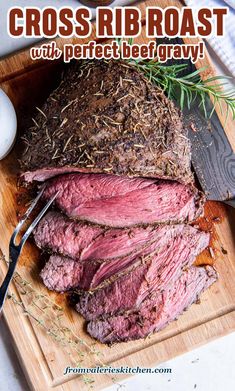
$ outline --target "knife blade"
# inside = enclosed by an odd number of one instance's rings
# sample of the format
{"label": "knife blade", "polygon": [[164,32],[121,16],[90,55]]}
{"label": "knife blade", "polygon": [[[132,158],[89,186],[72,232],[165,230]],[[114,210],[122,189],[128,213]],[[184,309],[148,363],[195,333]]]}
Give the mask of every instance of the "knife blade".
{"label": "knife blade", "polygon": [[[190,110],[183,108],[183,121],[188,130],[188,136],[191,142],[192,160],[193,168],[202,188],[205,193],[208,200],[226,201],[235,199],[235,154],[222,125],[215,110],[210,119],[206,119],[202,110],[199,106],[199,101],[197,98],[193,103]],[[183,76],[193,72],[197,69],[190,59],[182,60],[169,59],[165,65],[187,64],[187,66],[180,75]],[[185,42],[180,38],[157,38],[157,44],[181,44]],[[206,112],[211,113],[213,105],[209,97],[205,101]],[[234,129],[235,132],[235,124]]]}

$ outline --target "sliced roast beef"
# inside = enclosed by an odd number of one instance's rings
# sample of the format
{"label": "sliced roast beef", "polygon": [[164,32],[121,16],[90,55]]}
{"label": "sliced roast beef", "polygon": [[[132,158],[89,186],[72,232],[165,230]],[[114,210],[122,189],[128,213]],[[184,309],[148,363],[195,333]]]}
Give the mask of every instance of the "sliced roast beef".
{"label": "sliced roast beef", "polygon": [[82,251],[88,247],[97,236],[104,232],[104,228],[87,224],[76,222],[70,220],[62,214],[51,210],[40,222],[34,232],[34,238],[38,248],[51,250],[54,252],[58,252],[66,256],[73,258],[79,258]]}
{"label": "sliced roast beef", "polygon": [[135,66],[119,61],[97,61],[91,60],[69,66],[56,90],[52,92],[33,120],[34,125],[22,136],[26,146],[21,159],[24,180],[28,182],[48,180],[44,196],[45,201],[57,194],[55,203],[61,212],[50,212],[41,221],[34,234],[37,246],[52,253],[41,274],[44,283],[51,291],[64,292],[77,288],[80,298],[75,308],[89,321],[88,332],[102,342],[109,343],[140,338],[160,329],[176,317],[195,300],[200,293],[217,278],[213,268],[195,268],[191,266],[196,256],[208,245],[209,235],[187,225],[203,213],[204,196],[194,187],[190,164],[190,144],[178,110],[161,89],[149,82]]}
{"label": "sliced roast beef", "polygon": [[137,253],[144,247],[149,243],[159,239],[160,233],[158,227],[146,226],[148,227],[134,227],[127,229],[109,229],[94,240],[88,247],[84,249],[81,255],[81,260],[108,260],[123,257],[133,253]]}
{"label": "sliced roast beef", "polygon": [[52,92],[42,107],[38,111],[31,128],[26,131],[23,138],[26,147],[21,158],[22,170],[27,173],[23,176],[27,181],[38,180],[44,181],[47,177],[60,173],[65,173],[76,170],[83,172],[96,172],[130,176],[161,177],[187,182],[192,181],[192,175],[190,169],[190,148],[186,131],[183,127],[180,113],[172,101],[167,98],[161,89],[151,83],[135,67],[120,61],[92,61],[85,62],[82,66],[78,63],[68,67],[58,88]]}
{"label": "sliced roast beef", "polygon": [[172,181],[150,180],[138,178],[134,179],[129,179],[125,177],[109,176],[101,174],[70,174],[62,176],[56,177],[49,182],[44,194],[45,198],[50,198],[59,191],[56,201],[57,206],[70,217],[75,219],[84,220],[101,225],[113,227],[126,227],[144,224],[171,223],[188,221],[192,221],[202,213],[202,200],[197,190],[188,186]]}
{"label": "sliced roast beef", "polygon": [[179,279],[174,282],[173,286],[165,290],[161,293],[153,293],[143,302],[137,311],[134,310],[116,315],[94,320],[89,322],[87,328],[88,333],[93,337],[103,343],[110,343],[134,340],[145,337],[152,333],[160,330],[165,327],[168,323],[178,318],[179,315],[198,299],[199,295],[213,283],[217,280],[217,274],[214,268],[208,266],[206,267],[192,267],[184,272]]}
{"label": "sliced roast beef", "polygon": [[[154,230],[155,236],[155,241],[134,251],[127,256],[120,258],[115,258],[108,262],[104,262],[82,261],[76,258],[76,262],[81,266],[74,268],[74,259],[63,256],[55,255],[50,257],[46,265],[40,274],[45,285],[51,290],[62,292],[75,288],[84,289],[86,290],[95,288],[105,280],[112,276],[112,279],[118,279],[119,273],[126,269],[127,273],[133,264],[138,265],[147,255],[152,254],[157,250],[165,246],[174,239],[175,236],[179,236],[188,228],[183,225],[181,225],[167,227],[165,226],[160,226]],[[75,282],[72,284],[57,284],[58,277],[62,283],[67,274],[67,265],[70,260],[71,264],[69,268],[69,273],[74,273],[70,281]],[[53,282],[53,273],[55,273],[56,278]]]}
{"label": "sliced roast beef", "polygon": [[[71,173],[90,173],[90,169],[83,169],[76,167],[63,166],[65,167],[43,168],[33,171],[26,172],[20,176],[27,182],[30,183],[34,181],[41,182],[43,182],[49,179],[59,175]],[[95,170],[92,171],[95,172]]]}
{"label": "sliced roast beef", "polygon": [[43,270],[40,274],[46,287],[51,290],[59,292],[63,292],[68,290],[78,285],[82,275],[83,269],[82,264],[70,258],[62,257],[56,255],[52,255],[49,260],[46,264]]}
{"label": "sliced roast beef", "polygon": [[[183,225],[177,225],[168,227],[164,226],[158,227],[155,231],[155,241],[131,253],[130,255],[120,258],[113,259],[108,262],[98,262],[88,261],[84,262],[79,260],[75,261],[81,264],[79,269],[70,268],[70,272],[76,274],[70,277],[74,280],[74,285],[60,285],[57,288],[57,279],[60,274],[60,280],[63,281],[66,268],[70,258],[61,256],[52,256],[41,273],[44,283],[49,289],[63,292],[72,288],[76,288],[88,290],[94,289],[101,285],[104,286],[118,279],[120,275],[124,275],[144,262],[147,262],[149,258],[154,256],[157,251],[158,259],[153,258],[151,266],[149,264],[144,268],[145,278],[153,273],[156,267],[170,254],[165,266],[170,267],[171,258],[178,254],[173,254],[178,243],[184,234],[186,242],[192,247],[198,243],[198,248],[195,249],[195,255],[201,250],[208,245],[208,235],[198,231],[194,228]],[[51,277],[51,269],[56,271],[56,278],[53,284]],[[174,264],[172,263],[171,274],[169,271],[169,278],[174,272]],[[48,280],[47,276],[48,272],[50,276],[50,285],[46,284]],[[183,248],[182,244],[178,249],[178,253]],[[62,267],[63,263],[63,259],[65,259],[65,267]],[[187,257],[187,251],[183,255]],[[193,247],[189,250],[193,251]]]}
{"label": "sliced roast beef", "polygon": [[[90,260],[106,260],[123,257],[137,251],[147,244],[152,242],[161,238],[161,229],[157,227],[137,227],[125,229],[107,229],[82,222],[78,222],[71,220],[64,215],[54,211],[49,213],[41,220],[34,233],[35,242],[39,248],[46,249],[83,261]],[[164,227],[164,232],[167,232]]]}
{"label": "sliced roast beef", "polygon": [[[184,237],[186,238],[182,241],[188,241],[188,246],[192,245],[193,242],[198,243],[198,247],[195,251],[194,257],[202,251],[209,243],[209,235],[187,226],[180,224],[182,225],[170,226],[159,226],[156,232],[155,241],[149,244],[125,257],[114,259],[110,262],[104,262],[100,264],[92,278],[89,282],[89,286],[86,282],[86,269],[84,269],[84,278],[80,287],[84,289],[92,289],[109,284],[109,282],[116,281],[120,274],[125,274],[140,264],[149,260],[157,253],[160,260],[165,248],[167,253],[170,253],[170,248],[173,249],[173,246],[177,247],[176,242]],[[149,265],[148,275],[154,272],[154,269],[158,263],[153,260],[152,266]],[[172,263],[172,271],[174,275],[174,268]],[[171,277],[171,273],[169,273],[169,277]],[[169,266],[170,262],[168,261]]]}
{"label": "sliced roast beef", "polygon": [[192,264],[196,257],[209,243],[209,235],[199,231],[192,227],[184,226],[184,229],[179,232],[175,231],[175,235],[172,235],[171,239],[162,246],[158,247],[156,241],[155,246],[155,253],[152,252],[142,260],[135,269],[119,278],[113,282],[91,294],[87,292],[80,295],[76,309],[88,320],[93,319],[100,315],[109,313],[112,314],[118,311],[134,308],[138,308],[140,304],[153,289],[160,292],[180,276],[183,268]]}

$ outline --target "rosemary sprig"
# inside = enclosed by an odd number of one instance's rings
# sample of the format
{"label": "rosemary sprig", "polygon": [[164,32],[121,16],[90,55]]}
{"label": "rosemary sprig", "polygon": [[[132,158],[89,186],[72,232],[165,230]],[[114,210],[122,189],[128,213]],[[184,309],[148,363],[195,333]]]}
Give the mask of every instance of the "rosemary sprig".
{"label": "rosemary sprig", "polygon": [[[192,73],[185,76],[179,76],[180,73],[187,68],[187,64],[167,66],[153,60],[130,60],[129,62],[136,67],[139,71],[143,72],[148,79],[153,83],[158,85],[165,91],[169,98],[177,101],[182,109],[186,107],[190,109],[194,101],[199,97],[199,103],[203,108],[205,116],[208,117],[205,103],[208,96],[212,97],[213,108],[209,114],[209,118],[213,113],[217,104],[219,105],[221,112],[223,112],[221,104],[222,100],[226,104],[227,110],[226,117],[230,111],[234,120],[235,118],[235,89],[225,91],[221,88],[228,83],[224,82],[230,77],[222,76],[217,76],[203,80],[201,79],[200,75],[206,68],[201,68]],[[215,81],[219,81],[219,83],[214,83]]]}

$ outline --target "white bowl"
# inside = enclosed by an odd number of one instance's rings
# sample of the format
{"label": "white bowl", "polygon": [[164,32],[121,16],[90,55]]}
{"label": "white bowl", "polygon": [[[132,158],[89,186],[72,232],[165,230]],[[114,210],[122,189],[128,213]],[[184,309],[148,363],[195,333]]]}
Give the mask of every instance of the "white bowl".
{"label": "white bowl", "polygon": [[8,155],[12,148],[16,139],[17,127],[17,119],[15,110],[13,105],[11,101],[7,95],[4,91],[0,89],[0,160],[1,160]]}

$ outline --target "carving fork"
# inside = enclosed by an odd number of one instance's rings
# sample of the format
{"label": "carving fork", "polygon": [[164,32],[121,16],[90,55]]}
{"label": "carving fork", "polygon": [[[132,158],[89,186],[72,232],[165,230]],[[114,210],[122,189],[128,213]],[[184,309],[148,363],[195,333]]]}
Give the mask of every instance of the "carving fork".
{"label": "carving fork", "polygon": [[0,313],[1,313],[5,300],[11,280],[12,280],[17,263],[23,247],[26,241],[34,229],[48,209],[55,199],[58,194],[58,192],[50,199],[38,215],[27,229],[18,245],[15,242],[16,238],[20,231],[22,227],[37,204],[43,193],[45,189],[45,185],[43,187],[28,209],[23,217],[18,224],[13,233],[10,240],[9,247],[9,262],[8,271],[4,280],[0,288]]}

